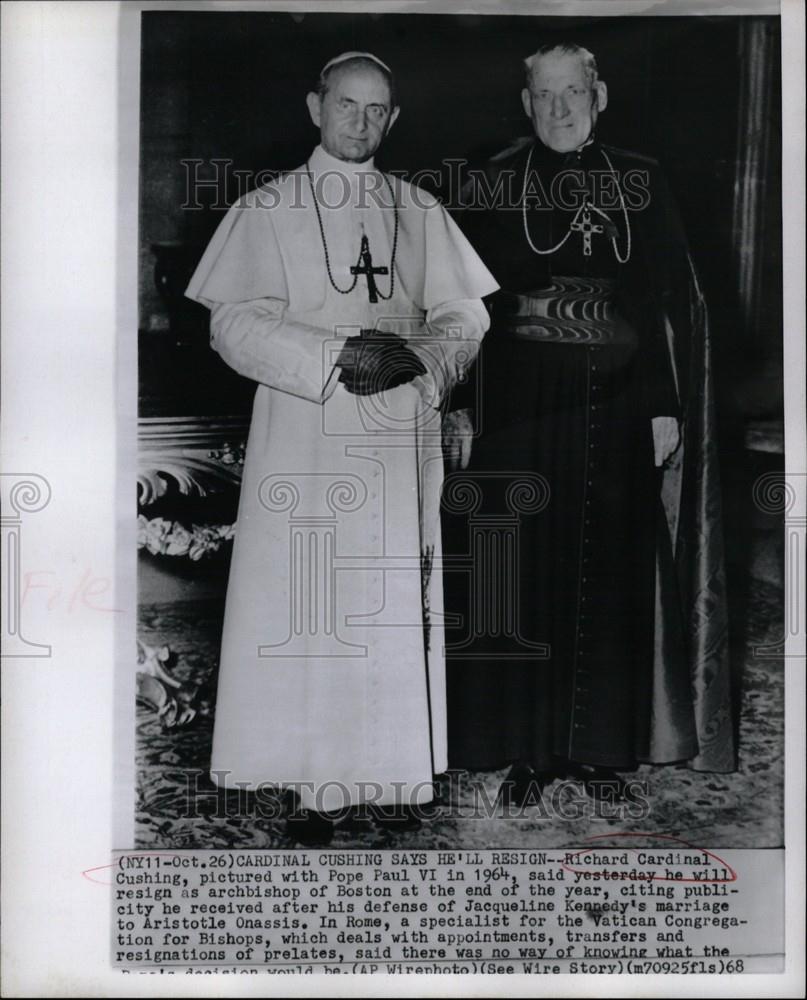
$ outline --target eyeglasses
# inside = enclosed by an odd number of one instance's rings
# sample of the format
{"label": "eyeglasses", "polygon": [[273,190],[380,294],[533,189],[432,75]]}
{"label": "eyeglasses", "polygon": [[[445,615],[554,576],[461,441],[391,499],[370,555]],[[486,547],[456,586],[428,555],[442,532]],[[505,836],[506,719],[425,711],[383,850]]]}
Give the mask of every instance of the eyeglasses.
{"label": "eyeglasses", "polygon": [[591,99],[594,93],[593,88],[572,86],[566,88],[561,94],[555,94],[548,90],[542,90],[536,91],[530,90],[531,100],[535,103],[542,106],[548,106],[552,104],[557,96],[570,105],[583,105]]}

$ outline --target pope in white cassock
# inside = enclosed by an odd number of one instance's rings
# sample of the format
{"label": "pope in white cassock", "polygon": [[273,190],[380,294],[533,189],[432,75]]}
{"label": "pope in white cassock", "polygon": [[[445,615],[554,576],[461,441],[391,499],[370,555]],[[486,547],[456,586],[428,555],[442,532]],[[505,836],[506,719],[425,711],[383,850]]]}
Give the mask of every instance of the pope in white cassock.
{"label": "pope in white cassock", "polygon": [[271,784],[295,790],[304,810],[291,818],[289,829],[300,841],[326,841],[334,831],[329,813],[368,802],[377,819],[408,828],[416,822],[411,807],[431,801],[433,775],[447,769],[439,515],[443,470],[439,408],[449,390],[475,356],[490,319],[480,299],[499,287],[435,198],[374,168],[373,156],[398,114],[391,71],[370,53],[347,53],[327,63],[307,106],[322,140],[303,166],[237,201],[222,221],[188,286],[187,295],[211,309],[211,344],[232,368],[258,382],[247,448],[223,629],[211,770],[219,786],[241,788]]}

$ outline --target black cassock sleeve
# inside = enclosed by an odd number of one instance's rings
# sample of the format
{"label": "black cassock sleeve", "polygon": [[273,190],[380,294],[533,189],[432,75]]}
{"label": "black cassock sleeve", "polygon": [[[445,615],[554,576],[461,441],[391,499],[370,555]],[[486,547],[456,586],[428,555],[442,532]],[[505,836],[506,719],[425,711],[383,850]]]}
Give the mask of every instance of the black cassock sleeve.
{"label": "black cassock sleeve", "polygon": [[671,351],[664,317],[653,310],[651,322],[646,325],[640,343],[642,374],[642,390],[645,412],[651,418],[659,416],[681,417],[681,410],[674,371]]}
{"label": "black cassock sleeve", "polygon": [[649,200],[645,208],[635,213],[633,223],[635,235],[633,260],[621,292],[624,313],[640,332],[643,373],[643,393],[646,412],[651,416],[673,416],[681,418],[686,406],[686,389],[691,319],[690,307],[692,271],[687,242],[680,214],[664,175],[655,165],[650,171]]}

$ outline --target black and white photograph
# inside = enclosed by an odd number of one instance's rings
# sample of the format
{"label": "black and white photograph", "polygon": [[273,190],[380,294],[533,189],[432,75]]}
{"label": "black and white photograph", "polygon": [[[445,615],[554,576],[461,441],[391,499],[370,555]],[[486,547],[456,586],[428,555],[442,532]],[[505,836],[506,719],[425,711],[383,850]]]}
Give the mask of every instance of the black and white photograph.
{"label": "black and white photograph", "polygon": [[561,847],[589,834],[648,831],[728,848],[782,846],[784,500],[783,491],[780,36],[778,17],[582,17],[147,11],[142,16],[139,276],[138,639],[135,847]]}
{"label": "black and white photograph", "polygon": [[807,495],[805,377],[804,6],[795,0],[75,0],[2,4],[2,427],[3,996],[522,995],[803,996],[805,607]]}

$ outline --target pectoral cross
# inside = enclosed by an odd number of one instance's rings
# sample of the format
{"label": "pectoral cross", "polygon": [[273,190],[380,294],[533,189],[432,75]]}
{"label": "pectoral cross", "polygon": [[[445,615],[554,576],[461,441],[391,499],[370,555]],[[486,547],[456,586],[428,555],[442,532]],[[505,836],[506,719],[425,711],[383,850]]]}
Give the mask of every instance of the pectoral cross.
{"label": "pectoral cross", "polygon": [[378,303],[378,292],[374,276],[378,274],[385,275],[390,272],[387,266],[373,266],[367,234],[363,234],[361,243],[359,259],[362,263],[350,267],[350,273],[355,276],[364,275],[367,281],[368,296],[371,303]]}
{"label": "pectoral cross", "polygon": [[[592,242],[591,237],[592,233],[603,233],[603,226],[591,222],[591,213],[587,206],[582,206],[580,211],[570,225],[570,229],[573,231],[581,232],[583,236],[583,254],[588,257],[592,255]],[[578,220],[582,213],[582,222]]]}

